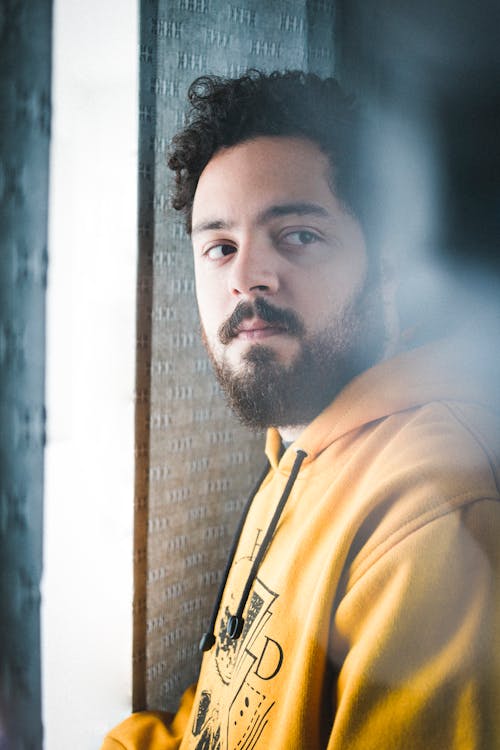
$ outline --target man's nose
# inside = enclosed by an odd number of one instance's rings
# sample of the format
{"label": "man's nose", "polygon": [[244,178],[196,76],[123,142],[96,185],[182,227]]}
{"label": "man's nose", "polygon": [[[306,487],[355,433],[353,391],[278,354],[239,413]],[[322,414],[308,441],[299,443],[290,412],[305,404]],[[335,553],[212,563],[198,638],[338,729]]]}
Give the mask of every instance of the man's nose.
{"label": "man's nose", "polygon": [[264,294],[276,294],[279,288],[279,278],[276,255],[266,242],[250,241],[241,244],[238,249],[231,264],[231,272],[229,278],[230,291],[233,296]]}

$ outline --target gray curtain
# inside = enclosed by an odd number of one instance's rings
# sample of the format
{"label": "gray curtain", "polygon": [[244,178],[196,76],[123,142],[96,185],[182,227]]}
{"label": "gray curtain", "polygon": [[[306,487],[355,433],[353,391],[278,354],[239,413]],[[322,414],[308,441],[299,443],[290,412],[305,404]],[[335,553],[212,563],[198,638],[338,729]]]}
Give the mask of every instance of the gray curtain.
{"label": "gray curtain", "polygon": [[42,514],[43,456],[45,421],[44,398],[45,298],[47,267],[47,206],[50,104],[52,4],[49,0],[3,0],[0,7],[0,184],[1,243],[0,262],[0,662],[0,749],[30,748],[34,750],[42,746],[40,678],[40,637],[39,614],[42,553]]}
{"label": "gray curtain", "polygon": [[237,0],[230,2],[206,0],[143,0],[141,7],[140,79],[139,258],[136,433],[137,437],[134,636],[134,708],[175,708],[181,691],[196,678],[199,662],[198,643],[207,623],[236,521],[247,495],[264,462],[262,436],[255,436],[239,426],[229,412],[214,381],[199,338],[190,243],[179,218],[169,207],[169,175],[165,160],[170,138],[182,124],[187,87],[196,76],[207,73],[236,75],[250,67],[266,70],[298,68],[326,75],[334,73],[334,3],[325,0],[270,3],[263,0]]}

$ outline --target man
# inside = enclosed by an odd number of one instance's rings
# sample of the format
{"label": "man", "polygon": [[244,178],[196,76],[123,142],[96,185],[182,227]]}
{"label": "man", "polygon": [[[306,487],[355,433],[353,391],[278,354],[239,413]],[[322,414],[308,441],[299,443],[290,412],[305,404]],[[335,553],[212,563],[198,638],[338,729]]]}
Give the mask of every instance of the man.
{"label": "man", "polygon": [[200,79],[191,87],[191,120],[174,141],[170,162],[177,178],[174,207],[185,211],[194,249],[197,298],[206,348],[231,405],[247,425],[268,428],[266,449],[269,465],[247,507],[234,544],[211,624],[200,645],[205,652],[198,683],[186,692],[176,716],[147,712],[134,715],[108,735],[103,748],[289,749],[365,750],[369,748],[481,750],[500,746],[500,712],[494,686],[499,673],[497,573],[499,569],[500,472],[498,416],[491,407],[494,380],[481,347],[461,335],[412,347],[398,333],[394,290],[377,248],[373,183],[362,155],[360,117],[334,81],[297,73],[264,75],[252,72],[238,80]]}

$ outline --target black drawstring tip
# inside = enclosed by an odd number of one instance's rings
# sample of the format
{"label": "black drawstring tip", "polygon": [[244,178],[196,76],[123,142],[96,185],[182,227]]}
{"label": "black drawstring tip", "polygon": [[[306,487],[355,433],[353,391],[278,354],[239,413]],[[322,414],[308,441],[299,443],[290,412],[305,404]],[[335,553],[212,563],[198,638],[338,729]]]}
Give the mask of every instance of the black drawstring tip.
{"label": "black drawstring tip", "polygon": [[238,639],[242,632],[244,624],[244,620],[243,617],[236,615],[229,616],[226,628],[227,635],[232,639]]}
{"label": "black drawstring tip", "polygon": [[204,652],[208,651],[212,648],[215,643],[216,638],[215,638],[214,634],[210,632],[205,632],[200,640],[199,649],[200,651]]}

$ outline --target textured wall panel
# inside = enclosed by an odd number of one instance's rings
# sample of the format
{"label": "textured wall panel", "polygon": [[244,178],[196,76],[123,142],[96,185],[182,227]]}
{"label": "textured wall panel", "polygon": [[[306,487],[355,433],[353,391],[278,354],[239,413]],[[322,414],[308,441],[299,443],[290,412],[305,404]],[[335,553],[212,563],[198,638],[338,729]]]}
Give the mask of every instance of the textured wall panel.
{"label": "textured wall panel", "polygon": [[330,2],[296,0],[280,3],[240,0],[219,3],[214,0],[144,0],[141,15],[140,273],[139,284],[137,449],[136,570],[134,670],[134,707],[175,707],[180,693],[196,676],[199,662],[198,641],[206,626],[238,514],[264,461],[262,436],[254,436],[236,422],[225,405],[213,377],[199,337],[190,242],[177,215],[169,207],[170,176],[166,167],[166,154],[171,137],[183,123],[186,89],[195,77],[208,72],[235,76],[251,66],[266,70],[300,68],[327,74],[333,71],[333,10]]}
{"label": "textured wall panel", "polygon": [[50,108],[51,0],[3,0],[0,9],[0,216],[1,234],[0,279],[0,747],[14,750],[42,748],[40,685],[40,645],[39,622],[42,522],[43,453],[45,424],[44,401],[44,319],[47,264],[47,194]]}

